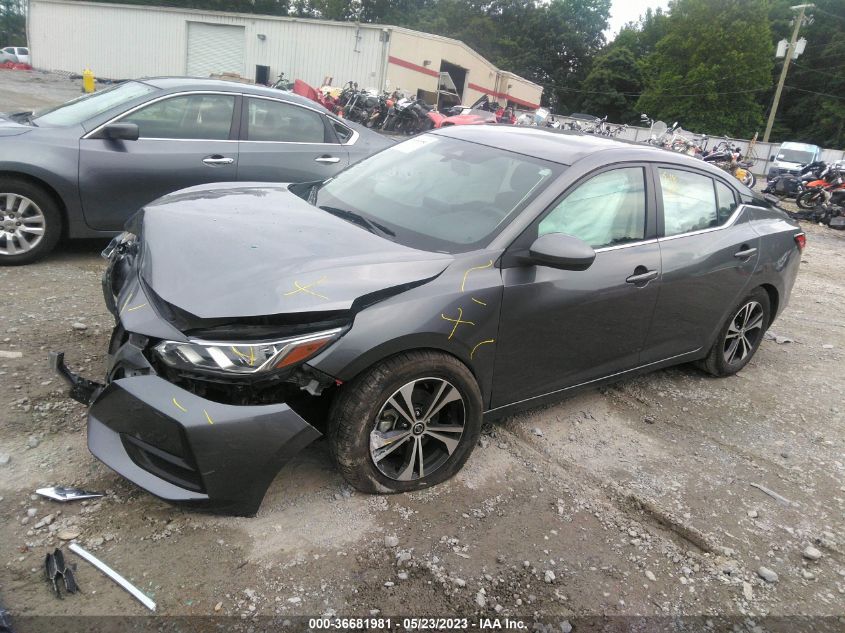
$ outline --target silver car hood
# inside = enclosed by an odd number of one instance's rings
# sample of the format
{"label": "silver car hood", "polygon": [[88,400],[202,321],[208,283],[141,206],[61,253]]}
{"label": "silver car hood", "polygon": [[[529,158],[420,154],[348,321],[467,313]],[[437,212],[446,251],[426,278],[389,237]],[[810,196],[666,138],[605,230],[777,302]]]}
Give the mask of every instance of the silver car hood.
{"label": "silver car hood", "polygon": [[146,206],[130,223],[132,230],[141,232],[143,247],[141,278],[160,299],[202,319],[279,315],[293,313],[350,310],[357,299],[429,280],[440,274],[454,260],[450,255],[417,250],[390,241],[313,206],[287,190],[287,185],[244,183],[215,184],[178,191]]}

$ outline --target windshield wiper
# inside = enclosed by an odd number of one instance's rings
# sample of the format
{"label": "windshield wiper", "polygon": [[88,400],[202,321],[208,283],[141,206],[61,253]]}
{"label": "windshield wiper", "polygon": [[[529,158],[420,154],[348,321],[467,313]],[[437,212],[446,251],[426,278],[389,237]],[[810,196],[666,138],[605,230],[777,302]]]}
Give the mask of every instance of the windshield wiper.
{"label": "windshield wiper", "polygon": [[359,214],[349,210],[328,206],[319,206],[320,209],[356,224],[375,234],[382,233],[391,237],[395,237],[395,232],[380,224],[370,220]]}

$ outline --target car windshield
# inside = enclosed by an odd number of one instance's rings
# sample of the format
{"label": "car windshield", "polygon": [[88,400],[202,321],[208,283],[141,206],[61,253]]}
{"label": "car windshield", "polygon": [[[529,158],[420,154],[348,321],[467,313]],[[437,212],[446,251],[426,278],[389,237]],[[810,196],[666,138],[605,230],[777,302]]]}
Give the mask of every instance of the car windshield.
{"label": "car windshield", "polygon": [[317,194],[315,204],[322,209],[354,222],[371,229],[405,245],[425,250],[455,253],[482,248],[511,221],[524,204],[541,192],[566,167],[536,158],[428,133],[398,144],[346,170],[324,184]]}
{"label": "car windshield", "polygon": [[810,151],[790,149],[781,149],[777,156],[777,160],[794,163],[803,164],[807,164],[813,161],[814,154]]}
{"label": "car windshield", "polygon": [[58,106],[38,111],[34,114],[33,121],[40,126],[53,126],[58,127],[76,125],[101,114],[112,108],[131,101],[139,97],[153,92],[158,89],[143,83],[131,81],[126,82],[92,93],[81,96]]}

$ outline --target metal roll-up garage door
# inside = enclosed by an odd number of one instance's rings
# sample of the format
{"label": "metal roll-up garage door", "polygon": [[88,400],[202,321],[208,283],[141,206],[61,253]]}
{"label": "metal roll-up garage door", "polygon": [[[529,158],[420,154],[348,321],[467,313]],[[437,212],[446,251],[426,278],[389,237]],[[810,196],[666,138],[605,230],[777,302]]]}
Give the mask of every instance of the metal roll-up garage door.
{"label": "metal roll-up garage door", "polygon": [[197,77],[208,77],[212,74],[218,74],[227,72],[243,75],[244,68],[245,28],[241,26],[235,26],[194,22],[188,22],[187,53],[186,75]]}

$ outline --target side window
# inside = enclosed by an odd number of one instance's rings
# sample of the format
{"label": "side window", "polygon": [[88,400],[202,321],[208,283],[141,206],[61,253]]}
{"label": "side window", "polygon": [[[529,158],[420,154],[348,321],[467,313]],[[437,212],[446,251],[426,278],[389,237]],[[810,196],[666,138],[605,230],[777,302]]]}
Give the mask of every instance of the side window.
{"label": "side window", "polygon": [[248,102],[247,115],[247,125],[245,140],[260,141],[313,143],[325,143],[325,130],[321,114],[302,107],[274,100],[249,98]]}
{"label": "side window", "polygon": [[720,222],[716,204],[714,182],[710,177],[681,170],[669,169],[660,167],[659,171],[662,194],[664,222],[664,235],[669,236],[676,235],[718,226]]}
{"label": "side window", "polygon": [[349,128],[342,124],[336,121],[332,121],[332,126],[341,144],[345,144],[350,140],[353,135],[353,131]]}
{"label": "side window", "polygon": [[633,167],[610,170],[593,177],[579,185],[564,198],[539,224],[539,235],[556,232],[566,233],[582,239],[594,248],[604,247],[644,239],[645,231],[646,202],[643,167]]}
{"label": "side window", "polygon": [[720,225],[727,221],[733,213],[737,206],[736,198],[734,192],[726,185],[718,181],[715,182],[718,207],[718,221]]}
{"label": "side window", "polygon": [[161,100],[123,117],[120,121],[126,123],[138,124],[140,137],[145,138],[224,140],[229,138],[235,101],[235,96],[212,94],[195,94],[177,96]]}

